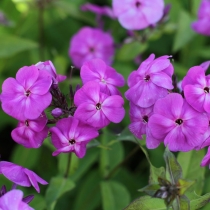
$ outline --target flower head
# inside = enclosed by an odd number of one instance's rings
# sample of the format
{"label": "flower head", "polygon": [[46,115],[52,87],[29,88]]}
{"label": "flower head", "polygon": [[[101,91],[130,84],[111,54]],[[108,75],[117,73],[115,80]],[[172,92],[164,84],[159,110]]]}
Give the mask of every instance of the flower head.
{"label": "flower head", "polygon": [[93,139],[99,135],[97,130],[94,128],[81,122],[77,119],[73,117],[68,117],[70,118],[64,118],[58,121],[55,127],[50,128],[51,136],[53,145],[58,149],[54,153],[53,151],[53,156],[55,156],[61,153],[66,153],[73,152],[80,158],[84,157],[84,156],[86,152],[86,146],[89,141]]}
{"label": "flower head", "polygon": [[111,67],[106,65],[106,64],[103,60],[99,59],[94,59],[90,61],[84,63],[81,69],[80,73],[83,84],[86,84],[87,82],[94,81],[98,82],[100,85],[100,91],[108,95],[121,95],[117,88],[117,87],[121,87],[124,86],[125,81],[122,75],[117,72],[116,70]]}
{"label": "flower head", "polygon": [[105,94],[100,92],[100,87],[99,83],[95,82],[87,82],[82,88],[77,91],[74,98],[74,102],[77,107],[76,111],[74,115],[77,118],[83,122],[89,124],[89,125],[99,129],[104,127],[106,126],[111,122],[118,123],[124,118],[125,112],[124,107],[123,109],[124,102],[123,98],[119,95],[115,95],[109,96]]}
{"label": "flower head", "polygon": [[203,134],[207,131],[208,127],[208,120],[207,116],[202,113],[200,113],[195,110],[184,100],[180,94],[172,93],[164,98],[160,99],[155,103],[153,112],[155,113],[151,116],[148,124],[152,134],[154,137],[164,142],[165,145],[168,146],[169,150],[174,151],[188,151],[193,149],[199,145],[203,142]]}
{"label": "flower head", "polygon": [[88,61],[94,58],[101,58],[105,63],[109,65],[112,63],[112,59],[114,54],[114,44],[113,39],[110,33],[105,32],[100,29],[88,27],[83,27],[80,31],[73,36],[70,42],[69,55],[74,65],[79,68],[83,65],[85,61]]}
{"label": "flower head", "polygon": [[172,64],[171,64],[169,59],[167,59],[171,56],[163,56],[156,59],[154,54],[151,54],[144,62],[143,61],[137,70],[138,71],[133,71],[130,75],[128,79],[128,84],[129,88],[130,89],[125,92],[125,96],[128,100],[137,105],[144,108],[152,106],[157,100],[157,99],[165,97],[168,93],[168,89],[169,90],[173,89],[172,80],[172,75],[174,70]]}
{"label": "flower head", "polygon": [[2,86],[2,92],[1,96],[2,108],[7,114],[19,120],[31,119],[35,119],[39,117],[44,110],[51,104],[52,97],[49,91],[52,83],[52,79],[46,71],[39,71],[36,66],[32,65],[33,66],[27,66],[23,67],[18,71],[16,75],[16,79],[12,78],[9,78],[5,80]]}
{"label": "flower head", "polygon": [[40,70],[42,70],[47,71],[52,78],[53,80],[53,84],[59,84],[57,83],[61,82],[66,79],[66,76],[57,74],[56,71],[56,70],[53,64],[50,60],[43,62],[39,62],[36,64],[34,65]]}
{"label": "flower head", "polygon": [[48,120],[44,112],[36,119],[32,120],[28,120],[20,121],[17,126],[12,132],[11,135],[14,141],[22,145],[27,148],[37,148],[41,146],[43,141],[47,137],[48,133],[48,128],[46,125]]}
{"label": "flower head", "polygon": [[210,78],[209,76],[205,76],[205,72],[203,68],[200,66],[195,66],[191,68],[190,68],[187,74],[184,78],[182,82],[182,89],[183,89],[186,100],[193,108],[200,112],[206,112],[210,113]]}
{"label": "flower head", "polygon": [[134,103],[130,103],[130,109],[129,113],[131,121],[131,124],[129,125],[129,129],[137,138],[142,139],[142,135],[146,135],[146,144],[147,148],[152,149],[158,147],[161,142],[160,140],[155,139],[152,135],[150,130],[148,126],[148,123],[150,119],[150,117],[153,113],[153,106],[146,108],[142,108],[133,104]]}
{"label": "flower head", "polygon": [[15,189],[8,192],[1,197],[0,198],[0,209],[3,210],[33,210],[28,204],[22,201],[23,197],[23,192],[21,190],[17,190]]}
{"label": "flower head", "polygon": [[164,12],[164,1],[162,0],[146,0],[148,1],[142,0],[113,0],[113,7],[114,13],[123,27],[129,30],[138,30],[143,29],[149,26],[149,25],[157,23],[162,17]]}
{"label": "flower head", "polygon": [[191,26],[193,30],[200,34],[208,36],[210,36],[210,1],[208,0],[202,0],[198,11],[198,20],[194,22],[193,22]]}
{"label": "flower head", "polygon": [[0,164],[0,174],[2,174],[8,179],[14,183],[18,185],[26,187],[30,187],[31,185],[35,188],[37,192],[41,192],[40,191],[38,184],[39,183],[40,183],[44,185],[48,184],[46,181],[41,178],[36,174],[33,171],[29,170],[28,169],[10,162],[5,161],[1,161]]}

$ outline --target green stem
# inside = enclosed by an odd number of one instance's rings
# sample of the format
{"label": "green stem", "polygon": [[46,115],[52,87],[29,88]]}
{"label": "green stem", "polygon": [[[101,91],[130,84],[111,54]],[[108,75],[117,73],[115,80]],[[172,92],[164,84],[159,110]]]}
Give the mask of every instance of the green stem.
{"label": "green stem", "polygon": [[64,178],[67,178],[69,174],[69,172],[71,160],[72,153],[69,153],[68,155],[68,159],[67,164],[66,171],[64,175]]}

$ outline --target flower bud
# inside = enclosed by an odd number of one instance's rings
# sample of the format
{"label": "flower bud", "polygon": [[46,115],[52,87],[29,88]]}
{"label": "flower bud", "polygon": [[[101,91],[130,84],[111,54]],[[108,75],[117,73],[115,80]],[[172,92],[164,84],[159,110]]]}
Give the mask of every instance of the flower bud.
{"label": "flower bud", "polygon": [[56,118],[60,117],[63,113],[62,109],[58,108],[56,108],[52,110],[51,115]]}

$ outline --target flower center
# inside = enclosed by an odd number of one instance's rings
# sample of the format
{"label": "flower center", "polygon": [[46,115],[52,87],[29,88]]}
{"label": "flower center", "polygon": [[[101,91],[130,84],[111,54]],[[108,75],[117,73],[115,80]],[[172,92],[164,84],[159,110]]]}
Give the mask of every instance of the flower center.
{"label": "flower center", "polygon": [[25,93],[26,97],[30,96],[31,93],[30,90],[27,90]]}
{"label": "flower center", "polygon": [[89,50],[92,54],[95,50],[94,47],[90,47]]}
{"label": "flower center", "polygon": [[147,83],[150,79],[150,76],[148,75],[147,74],[144,78],[144,79]]}
{"label": "flower center", "polygon": [[76,143],[77,142],[73,139],[72,139],[68,141],[70,142],[69,143],[72,145]]}
{"label": "flower center", "polygon": [[137,4],[135,4],[137,8],[139,8],[141,4],[138,0],[136,3]]}
{"label": "flower center", "polygon": [[101,109],[101,104],[99,103],[96,104],[96,109],[99,110]]}
{"label": "flower center", "polygon": [[28,119],[27,121],[26,119],[25,124],[28,128],[29,124]]}
{"label": "flower center", "polygon": [[183,120],[182,119],[178,119],[175,121],[177,125],[181,125],[183,122]]}
{"label": "flower center", "polygon": [[205,87],[204,90],[205,93],[209,93],[210,91],[209,87]]}
{"label": "flower center", "polygon": [[102,77],[101,82],[105,84],[106,84],[106,82]]}
{"label": "flower center", "polygon": [[143,116],[143,121],[144,123],[148,123],[148,118],[149,120],[148,116],[144,115],[146,116]]}

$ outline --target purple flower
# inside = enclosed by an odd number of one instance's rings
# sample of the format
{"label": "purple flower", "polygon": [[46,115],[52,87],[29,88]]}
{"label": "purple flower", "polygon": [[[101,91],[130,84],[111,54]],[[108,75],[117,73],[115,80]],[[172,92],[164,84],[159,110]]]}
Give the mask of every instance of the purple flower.
{"label": "purple flower", "polygon": [[94,58],[100,58],[104,61],[109,65],[113,62],[112,61],[114,53],[114,44],[112,36],[108,33],[105,32],[100,29],[88,27],[83,27],[80,31],[73,36],[70,42],[69,55],[74,65],[79,68],[84,64],[84,62],[88,61]]}
{"label": "purple flower", "polygon": [[202,0],[202,1],[199,8],[198,13],[198,20],[194,22],[193,22],[191,26],[194,31],[198,33],[203,35],[210,36],[210,1],[208,0]]}
{"label": "purple flower", "polygon": [[209,165],[209,170],[210,168],[210,147],[208,147],[208,149],[207,153],[202,160],[202,161],[200,165],[201,166],[203,167]]}
{"label": "purple flower", "polygon": [[53,80],[53,84],[58,84],[60,82],[64,81],[66,78],[66,76],[57,74],[56,71],[56,70],[53,64],[50,60],[43,62],[39,62],[36,64],[35,65],[39,70],[43,70],[47,71],[52,78]]}
{"label": "purple flower", "polygon": [[121,95],[121,94],[116,87],[120,87],[124,86],[125,82],[125,81],[122,75],[116,72],[116,70],[111,67],[106,65],[106,64],[103,60],[99,59],[94,59],[85,63],[84,63],[81,69],[80,73],[83,84],[86,84],[87,82],[94,81],[98,82],[100,85],[100,91],[108,95]]}
{"label": "purple flower", "polygon": [[89,125],[99,129],[102,128],[106,126],[111,122],[118,123],[124,118],[125,112],[125,111],[123,107],[124,101],[122,97],[118,95],[115,95],[109,96],[105,94],[100,92],[100,87],[99,83],[95,82],[87,82],[82,88],[77,91],[74,98],[74,102],[77,107],[76,111],[74,115],[77,118],[83,122],[89,124]]}
{"label": "purple flower", "polygon": [[37,192],[41,192],[40,191],[38,184],[39,183],[40,183],[44,185],[48,184],[46,181],[41,178],[36,174],[33,171],[29,170],[28,169],[18,165],[14,164],[10,162],[5,161],[1,161],[0,164],[0,174],[2,174],[8,179],[14,183],[18,185],[26,187],[30,187],[31,185],[35,188]]}
{"label": "purple flower", "polygon": [[23,196],[23,192],[20,190],[13,189],[15,190],[12,190],[3,195],[0,199],[0,209],[3,210],[33,210],[28,204],[22,201]]}
{"label": "purple flower", "polygon": [[129,88],[130,89],[125,92],[125,96],[128,100],[137,105],[144,108],[152,106],[157,100],[157,99],[165,97],[168,93],[168,88],[169,90],[173,89],[172,80],[172,75],[174,70],[172,64],[171,64],[169,59],[167,59],[171,56],[163,56],[156,59],[154,54],[152,54],[143,62],[142,62],[139,68],[131,73],[128,79],[128,84]]}
{"label": "purple flower", "polygon": [[205,73],[208,69],[210,65],[210,61],[206,61],[200,64],[200,66],[204,69]]}
{"label": "purple flower", "polygon": [[205,76],[205,72],[203,68],[200,66],[195,66],[191,68],[190,68],[187,74],[184,78],[182,82],[182,89],[183,89],[186,100],[193,108],[200,112],[206,112],[210,113],[210,78],[209,76]]}
{"label": "purple flower", "polygon": [[164,144],[172,151],[188,151],[193,149],[199,145],[203,142],[203,134],[207,131],[208,127],[208,120],[207,116],[194,110],[182,97],[180,94],[172,93],[164,98],[160,99],[155,103],[153,112],[155,113],[151,116],[148,124],[152,134],[154,137],[162,141],[164,140]]}
{"label": "purple flower", "polygon": [[129,113],[131,121],[131,124],[129,125],[129,129],[137,138],[142,139],[142,135],[146,135],[146,144],[147,148],[152,149],[158,147],[161,142],[160,140],[155,139],[152,135],[150,130],[148,126],[148,122],[150,118],[150,117],[153,113],[153,106],[146,108],[142,108],[131,103],[130,104],[130,109]]}
{"label": "purple flower", "polygon": [[162,0],[146,0],[148,1],[142,0],[113,0],[113,7],[114,13],[123,27],[129,30],[138,30],[143,29],[147,27],[152,24],[154,24],[160,20],[162,18],[164,10],[164,1]]}
{"label": "purple flower", "polygon": [[31,119],[35,119],[39,117],[44,110],[51,104],[52,97],[49,91],[52,83],[52,79],[46,71],[39,71],[36,66],[32,65],[33,66],[27,66],[23,67],[18,71],[16,75],[16,79],[12,78],[9,78],[5,80],[2,86],[2,92],[1,96],[2,108],[7,114],[19,120]]}
{"label": "purple flower", "polygon": [[98,15],[104,15],[109,17],[113,19],[115,19],[116,18],[112,9],[113,8],[111,8],[107,6],[99,6],[89,3],[85,3],[87,4],[82,5],[81,10],[86,11],[90,11],[97,14]]}
{"label": "purple flower", "polygon": [[50,128],[50,132],[53,134],[51,136],[53,145],[58,149],[54,153],[53,151],[53,156],[55,156],[61,153],[65,153],[74,152],[79,158],[83,158],[86,152],[86,146],[88,142],[95,138],[99,135],[98,131],[94,128],[88,125],[82,123],[77,119],[73,117],[68,117],[70,118],[64,118],[58,121],[55,127]]}
{"label": "purple flower", "polygon": [[45,138],[47,137],[48,133],[48,128],[46,125],[48,120],[44,112],[39,117],[39,118],[32,120],[28,120],[20,121],[18,124],[17,128],[16,128],[12,131],[11,135],[14,141],[28,148],[36,148],[40,147]]}

